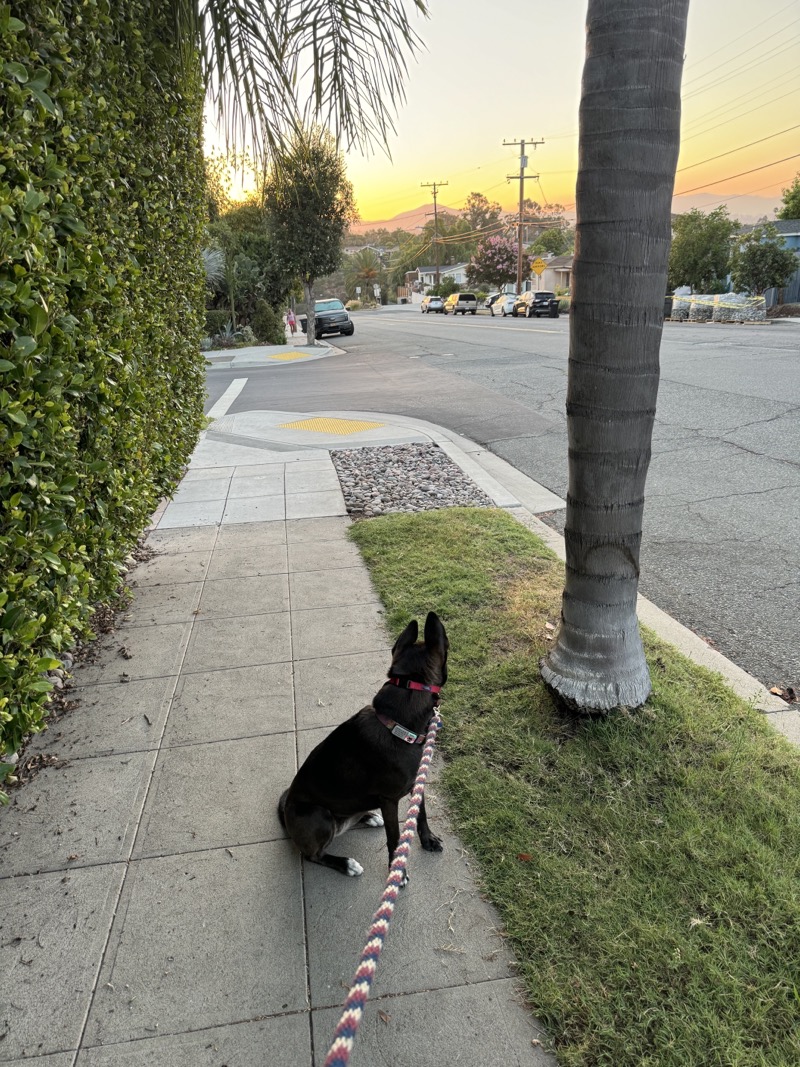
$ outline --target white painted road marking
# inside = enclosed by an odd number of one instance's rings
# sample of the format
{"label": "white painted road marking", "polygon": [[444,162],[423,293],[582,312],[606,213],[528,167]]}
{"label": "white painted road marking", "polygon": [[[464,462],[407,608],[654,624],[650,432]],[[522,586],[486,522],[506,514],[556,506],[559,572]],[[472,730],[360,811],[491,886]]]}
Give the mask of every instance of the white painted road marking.
{"label": "white painted road marking", "polygon": [[224,416],[243,389],[248,379],[242,378],[240,379],[234,379],[224,393],[208,412],[207,417],[213,419],[217,419]]}

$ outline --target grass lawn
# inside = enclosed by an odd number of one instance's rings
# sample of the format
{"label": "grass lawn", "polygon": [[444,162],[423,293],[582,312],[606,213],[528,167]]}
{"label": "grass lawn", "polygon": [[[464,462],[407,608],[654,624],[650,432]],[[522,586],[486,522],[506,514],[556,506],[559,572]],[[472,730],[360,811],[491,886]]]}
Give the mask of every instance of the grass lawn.
{"label": "grass lawn", "polygon": [[367,561],[393,633],[432,608],[445,620],[451,644],[450,677],[444,698],[440,746],[446,760],[440,776],[457,829],[478,859],[483,885],[503,917],[533,1009],[550,1033],[560,1063],[568,1067],[702,1067],[800,1064],[800,754],[714,676],[645,632],[654,692],[642,710],[579,720],[560,714],[539,676],[538,665],[558,620],[563,566],[536,537],[501,510],[454,509],[411,515],[392,515],[355,524],[350,532]]}

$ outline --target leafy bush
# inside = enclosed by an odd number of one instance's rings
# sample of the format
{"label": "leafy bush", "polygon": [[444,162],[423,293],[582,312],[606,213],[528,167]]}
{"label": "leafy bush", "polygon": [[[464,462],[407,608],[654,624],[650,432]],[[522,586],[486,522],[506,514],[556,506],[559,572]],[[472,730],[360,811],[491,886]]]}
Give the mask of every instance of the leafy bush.
{"label": "leafy bush", "polygon": [[92,604],[109,598],[118,584],[120,567],[160,498],[172,490],[193,447],[202,421],[203,363],[198,350],[205,281],[200,255],[203,224],[203,181],[201,157],[202,90],[197,74],[177,75],[169,9],[143,0],[15,0],[0,7],[0,472],[0,754],[15,750],[26,733],[40,728],[51,683],[42,674],[59,665],[61,652],[88,631]]}
{"label": "leafy bush", "polygon": [[212,338],[223,332],[230,319],[230,312],[227,310],[219,310],[213,309],[205,311],[205,327],[206,335]]}
{"label": "leafy bush", "polygon": [[265,300],[258,301],[252,323],[252,328],[257,340],[269,344],[281,345],[286,343],[286,335],[282,316]]}

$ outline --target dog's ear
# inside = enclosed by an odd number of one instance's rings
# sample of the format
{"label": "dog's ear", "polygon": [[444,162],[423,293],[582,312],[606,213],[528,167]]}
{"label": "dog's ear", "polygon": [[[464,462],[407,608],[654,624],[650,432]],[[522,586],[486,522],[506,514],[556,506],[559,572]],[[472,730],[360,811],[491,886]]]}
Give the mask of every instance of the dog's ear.
{"label": "dog's ear", "polygon": [[416,620],[412,620],[398,637],[392,649],[392,653],[393,657],[416,643],[418,636],[418,624]]}
{"label": "dog's ear", "polygon": [[424,634],[425,647],[429,655],[439,655],[444,663],[446,660],[449,643],[444,626],[435,612],[430,612],[426,619]]}

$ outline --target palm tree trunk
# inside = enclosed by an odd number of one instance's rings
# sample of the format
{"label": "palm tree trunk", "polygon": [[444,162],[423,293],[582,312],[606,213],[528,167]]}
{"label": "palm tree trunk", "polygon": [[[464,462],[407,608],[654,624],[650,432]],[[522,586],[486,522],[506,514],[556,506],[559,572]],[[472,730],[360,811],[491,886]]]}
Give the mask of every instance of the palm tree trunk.
{"label": "palm tree trunk", "polygon": [[315,323],[313,293],[313,282],[304,281],[304,290],[305,294],[307,311],[306,315],[307,325],[307,345],[315,345]]}
{"label": "palm tree trunk", "polygon": [[544,681],[571,705],[587,711],[641,705],[650,693],[650,680],[636,618],[636,606],[645,481],[649,464],[659,376],[659,355],[671,233],[671,201],[679,148],[680,88],[689,0],[588,0],[587,45],[581,104],[575,264],[573,274],[567,402],[569,477],[565,534],[567,563],[559,634],[541,667]]}

